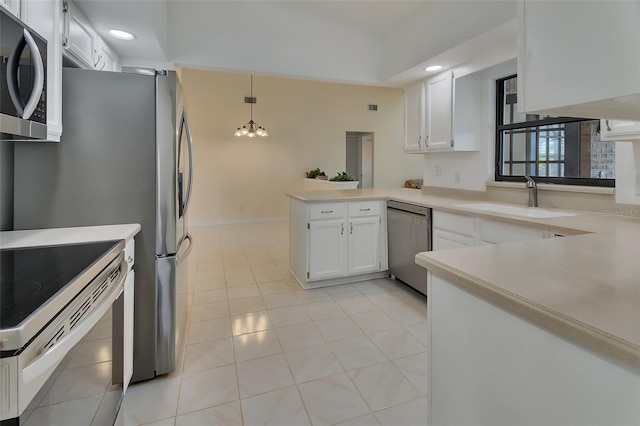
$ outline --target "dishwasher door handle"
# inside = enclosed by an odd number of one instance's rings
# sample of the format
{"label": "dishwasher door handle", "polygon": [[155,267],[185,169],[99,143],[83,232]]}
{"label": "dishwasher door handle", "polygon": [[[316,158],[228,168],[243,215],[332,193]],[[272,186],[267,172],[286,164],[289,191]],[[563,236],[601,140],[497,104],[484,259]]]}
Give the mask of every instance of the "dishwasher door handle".
{"label": "dishwasher door handle", "polygon": [[390,212],[406,215],[408,216],[417,218],[423,220],[429,221],[429,220],[428,216],[421,214],[416,213],[394,208],[392,207],[388,207],[387,209],[389,213]]}

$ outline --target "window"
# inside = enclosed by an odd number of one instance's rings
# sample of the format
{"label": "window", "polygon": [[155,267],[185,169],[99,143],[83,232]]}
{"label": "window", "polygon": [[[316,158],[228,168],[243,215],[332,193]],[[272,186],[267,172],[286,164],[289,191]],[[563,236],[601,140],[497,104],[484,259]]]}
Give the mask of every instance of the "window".
{"label": "window", "polygon": [[517,76],[511,76],[497,81],[496,140],[496,181],[524,181],[525,174],[536,178],[536,182],[614,187],[615,181],[615,142],[600,141],[599,120],[565,117],[543,117],[533,114],[524,114],[517,111]]}

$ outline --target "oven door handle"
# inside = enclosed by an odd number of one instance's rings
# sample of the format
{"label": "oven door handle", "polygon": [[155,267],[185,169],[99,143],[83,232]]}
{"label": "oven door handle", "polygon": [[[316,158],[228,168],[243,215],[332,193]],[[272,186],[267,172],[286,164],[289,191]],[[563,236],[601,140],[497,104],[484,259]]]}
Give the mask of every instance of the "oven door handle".
{"label": "oven door handle", "polygon": [[123,290],[127,274],[128,268],[126,261],[123,260],[120,267],[122,272],[118,282],[112,289],[110,293],[101,301],[99,306],[80,322],[65,336],[57,342],[49,349],[37,357],[26,367],[22,371],[22,378],[24,383],[28,383],[39,377],[49,369],[56,366],[67,354],[93,327],[105,314]]}

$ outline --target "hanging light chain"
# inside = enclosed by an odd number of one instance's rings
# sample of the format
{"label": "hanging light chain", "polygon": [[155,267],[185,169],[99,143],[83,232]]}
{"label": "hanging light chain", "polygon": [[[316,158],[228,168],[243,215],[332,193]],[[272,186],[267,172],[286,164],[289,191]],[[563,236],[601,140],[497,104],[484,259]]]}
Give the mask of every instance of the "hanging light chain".
{"label": "hanging light chain", "polygon": [[250,82],[250,121],[241,128],[237,128],[234,136],[243,136],[252,137],[259,136],[264,137],[268,136],[267,130],[262,127],[257,125],[253,120],[253,105],[257,100],[253,96],[253,75],[251,75]]}

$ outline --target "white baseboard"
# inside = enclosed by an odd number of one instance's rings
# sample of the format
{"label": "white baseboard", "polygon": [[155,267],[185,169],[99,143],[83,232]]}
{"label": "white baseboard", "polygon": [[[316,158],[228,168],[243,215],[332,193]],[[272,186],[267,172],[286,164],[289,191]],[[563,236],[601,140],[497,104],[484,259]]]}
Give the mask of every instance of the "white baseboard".
{"label": "white baseboard", "polygon": [[227,225],[254,223],[279,222],[286,221],[288,218],[280,217],[270,217],[266,218],[255,218],[232,220],[214,221],[192,222],[187,225],[191,228],[192,227],[218,226]]}

